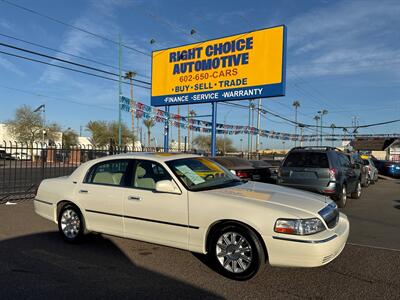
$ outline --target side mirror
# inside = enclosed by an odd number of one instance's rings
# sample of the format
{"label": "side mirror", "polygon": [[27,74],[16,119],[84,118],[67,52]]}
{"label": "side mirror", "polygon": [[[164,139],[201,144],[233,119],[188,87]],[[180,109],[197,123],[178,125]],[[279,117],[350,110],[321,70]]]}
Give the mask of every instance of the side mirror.
{"label": "side mirror", "polygon": [[178,186],[173,181],[169,180],[160,180],[162,181],[158,181],[155,186],[155,190],[156,192],[165,193],[177,194],[181,194],[181,192]]}

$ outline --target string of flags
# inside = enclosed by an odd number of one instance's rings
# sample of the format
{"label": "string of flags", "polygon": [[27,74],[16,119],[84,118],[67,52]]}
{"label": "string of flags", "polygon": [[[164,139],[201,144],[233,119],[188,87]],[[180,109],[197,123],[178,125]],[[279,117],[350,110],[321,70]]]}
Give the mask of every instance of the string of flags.
{"label": "string of flags", "polygon": [[[140,102],[134,101],[126,97],[122,96],[120,98],[120,107],[122,111],[129,112],[134,112],[136,119],[152,119],[158,123],[164,123],[168,122],[169,126],[179,127],[185,129],[189,128],[192,131],[202,133],[211,133],[211,129],[212,123],[208,121],[200,120],[190,116],[184,116],[164,111],[158,108],[150,106]],[[231,135],[246,134],[259,135],[267,138],[292,141],[301,141],[308,142],[317,141],[321,138],[318,134],[304,135],[278,132],[271,130],[265,130],[247,126],[217,123],[216,128],[217,134],[224,134]],[[349,134],[333,134],[323,138],[327,141],[347,140],[355,134],[347,133]],[[373,134],[365,134],[361,135],[357,134],[357,136],[367,137],[377,136]],[[400,137],[400,135],[387,134],[379,136],[392,137]]]}

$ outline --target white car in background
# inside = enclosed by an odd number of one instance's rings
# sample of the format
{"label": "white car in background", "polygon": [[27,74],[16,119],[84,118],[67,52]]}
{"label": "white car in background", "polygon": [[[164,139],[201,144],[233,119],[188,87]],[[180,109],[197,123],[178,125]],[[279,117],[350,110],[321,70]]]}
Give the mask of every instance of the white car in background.
{"label": "white car in background", "polygon": [[228,170],[216,163],[200,156],[181,154],[136,153],[110,156],[90,161],[80,166],[70,176],[43,180],[38,189],[34,204],[36,213],[58,224],[59,232],[69,242],[79,242],[85,234],[92,231],[174,247],[208,255],[215,268],[223,275],[236,280],[245,280],[254,276],[267,260],[271,266],[305,267],[317,267],[328,263],[337,257],[345,246],[349,232],[349,223],[347,217],[339,212],[335,203],[323,196],[275,185],[249,181],[242,181]]}
{"label": "white car in background", "polygon": [[31,155],[27,153],[23,152],[14,152],[16,153],[12,153],[11,156],[12,157],[15,159],[20,160],[31,160]]}

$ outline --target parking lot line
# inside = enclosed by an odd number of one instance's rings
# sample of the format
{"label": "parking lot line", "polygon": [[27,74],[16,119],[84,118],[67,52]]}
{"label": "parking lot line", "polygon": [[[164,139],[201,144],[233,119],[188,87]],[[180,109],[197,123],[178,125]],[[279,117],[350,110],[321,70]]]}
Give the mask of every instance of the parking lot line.
{"label": "parking lot line", "polygon": [[375,249],[386,250],[400,252],[400,249],[389,248],[376,246],[368,245],[353,243],[348,242],[347,244],[346,242],[346,244],[354,246],[364,247],[369,248]]}

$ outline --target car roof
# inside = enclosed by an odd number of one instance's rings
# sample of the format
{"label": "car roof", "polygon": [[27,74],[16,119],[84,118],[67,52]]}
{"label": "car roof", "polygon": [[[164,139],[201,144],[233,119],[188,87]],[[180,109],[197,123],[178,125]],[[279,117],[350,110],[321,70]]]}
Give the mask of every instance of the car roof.
{"label": "car roof", "polygon": [[161,152],[130,152],[128,153],[124,153],[105,156],[97,159],[94,161],[103,161],[113,159],[149,159],[160,162],[164,162],[177,159],[192,158],[201,157],[203,156],[191,154],[179,153],[167,152],[169,153]]}

